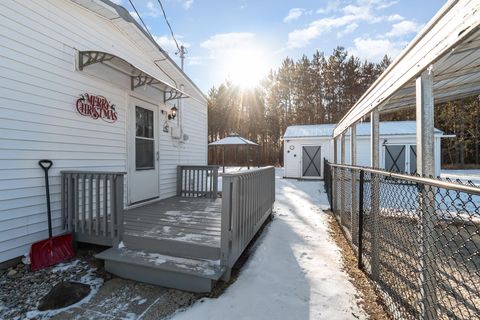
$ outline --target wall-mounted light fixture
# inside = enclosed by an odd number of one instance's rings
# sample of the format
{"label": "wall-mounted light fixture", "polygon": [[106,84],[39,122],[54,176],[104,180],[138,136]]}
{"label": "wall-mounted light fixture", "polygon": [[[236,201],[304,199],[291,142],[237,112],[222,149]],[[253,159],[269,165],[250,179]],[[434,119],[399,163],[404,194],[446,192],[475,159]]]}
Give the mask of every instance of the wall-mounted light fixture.
{"label": "wall-mounted light fixture", "polygon": [[177,117],[177,112],[178,110],[176,106],[175,105],[169,110],[171,110],[171,114],[168,115],[168,119],[171,120],[175,119],[176,115]]}
{"label": "wall-mounted light fixture", "polygon": [[170,109],[171,111],[170,115],[169,113],[168,115],[167,112],[168,111],[162,110],[161,111],[162,114],[167,114],[168,121],[169,120],[174,120],[176,118],[178,109],[175,105]]}

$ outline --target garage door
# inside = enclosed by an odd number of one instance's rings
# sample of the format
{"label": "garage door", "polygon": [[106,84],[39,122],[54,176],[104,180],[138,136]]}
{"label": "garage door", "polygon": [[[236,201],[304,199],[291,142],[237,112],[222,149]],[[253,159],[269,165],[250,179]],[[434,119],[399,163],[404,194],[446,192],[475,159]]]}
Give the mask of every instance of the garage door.
{"label": "garage door", "polygon": [[321,146],[303,146],[302,157],[302,171],[304,177],[321,177]]}

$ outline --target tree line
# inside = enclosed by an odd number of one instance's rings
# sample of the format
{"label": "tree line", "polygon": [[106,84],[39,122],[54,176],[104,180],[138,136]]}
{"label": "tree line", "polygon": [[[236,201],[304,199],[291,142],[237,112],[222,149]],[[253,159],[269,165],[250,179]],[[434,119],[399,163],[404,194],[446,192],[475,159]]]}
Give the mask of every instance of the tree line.
{"label": "tree line", "polygon": [[[360,59],[349,53],[342,47],[338,47],[329,55],[316,51],[312,57],[303,56],[297,60],[285,58],[277,69],[272,71],[254,88],[244,89],[228,81],[217,87],[212,87],[208,93],[208,110],[209,142],[216,141],[234,133],[258,143],[259,147],[250,147],[250,163],[255,164],[283,165],[283,143],[281,139],[287,127],[291,125],[337,123],[388,66],[391,60],[386,56],[378,63]],[[470,98],[436,106],[435,123],[438,128],[448,133],[456,134],[456,138],[443,139],[443,163],[456,164],[479,163],[480,99]],[[246,147],[226,147],[225,158],[227,165],[246,165]],[[381,116],[381,120],[402,120],[415,119],[415,111],[413,110]],[[209,164],[222,164],[223,150],[217,147],[209,147]]]}

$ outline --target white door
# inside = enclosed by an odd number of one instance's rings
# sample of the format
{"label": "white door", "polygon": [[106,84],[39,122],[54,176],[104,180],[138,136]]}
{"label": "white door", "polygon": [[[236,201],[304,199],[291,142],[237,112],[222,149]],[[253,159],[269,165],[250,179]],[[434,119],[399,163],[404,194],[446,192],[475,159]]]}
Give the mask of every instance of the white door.
{"label": "white door", "polygon": [[158,141],[158,107],[154,105],[138,99],[132,98],[130,108],[131,129],[129,133],[131,140],[129,154],[129,171],[130,175],[128,179],[130,198],[130,204],[157,198],[159,194]]}

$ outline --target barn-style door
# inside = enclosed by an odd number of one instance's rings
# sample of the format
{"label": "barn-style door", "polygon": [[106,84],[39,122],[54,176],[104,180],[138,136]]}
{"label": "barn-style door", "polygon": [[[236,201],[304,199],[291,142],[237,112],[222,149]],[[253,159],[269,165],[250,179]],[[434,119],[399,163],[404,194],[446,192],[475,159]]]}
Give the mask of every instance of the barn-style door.
{"label": "barn-style door", "polygon": [[304,177],[321,177],[321,146],[303,146],[302,157],[302,172]]}
{"label": "barn-style door", "polygon": [[393,172],[399,172],[416,173],[416,145],[385,145],[385,170]]}

